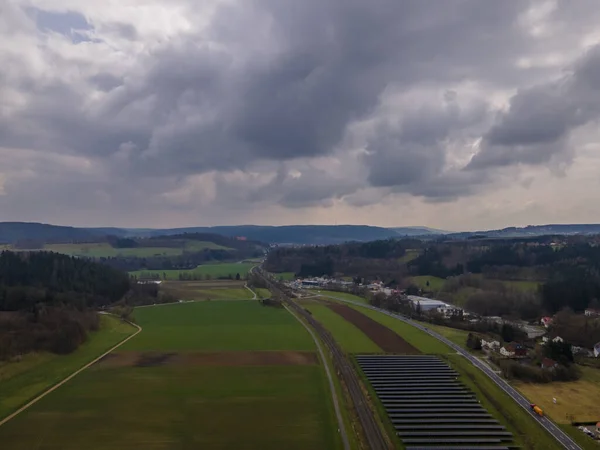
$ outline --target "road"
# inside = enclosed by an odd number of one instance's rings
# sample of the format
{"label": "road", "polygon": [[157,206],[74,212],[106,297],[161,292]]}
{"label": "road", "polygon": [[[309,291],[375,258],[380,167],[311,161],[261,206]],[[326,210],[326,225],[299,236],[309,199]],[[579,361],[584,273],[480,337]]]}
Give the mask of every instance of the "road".
{"label": "road", "polygon": [[487,365],[464,349],[443,336],[416,322],[401,315],[379,308],[361,303],[326,295],[321,294],[322,297],[327,297],[351,304],[375,310],[402,321],[411,325],[425,332],[431,336],[441,341],[463,356],[495,382],[499,387],[538,421],[563,447],[569,450],[583,450],[572,439],[549,419],[546,417],[540,417],[531,410],[530,403],[526,398],[510,385]]}

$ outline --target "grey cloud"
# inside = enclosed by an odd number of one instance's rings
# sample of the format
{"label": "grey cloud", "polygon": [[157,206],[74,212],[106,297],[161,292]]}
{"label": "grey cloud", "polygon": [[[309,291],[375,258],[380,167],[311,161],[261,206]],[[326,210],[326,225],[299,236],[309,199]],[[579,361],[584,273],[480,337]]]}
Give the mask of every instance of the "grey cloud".
{"label": "grey cloud", "polygon": [[463,175],[455,169],[447,169],[447,140],[453,134],[463,131],[485,119],[488,110],[483,102],[463,107],[458,103],[459,93],[452,95],[444,95],[444,101],[437,109],[432,107],[405,111],[403,119],[396,129],[389,127],[378,129],[366,148],[369,152],[364,158],[364,162],[369,171],[369,182],[372,187],[387,187],[398,192],[404,192],[419,196],[450,199],[469,194],[479,182],[471,175]]}
{"label": "grey cloud", "polygon": [[508,110],[499,116],[497,121],[484,137],[480,150],[471,160],[468,169],[486,169],[492,167],[516,164],[540,164],[549,162],[553,158],[567,155],[573,150],[569,147],[568,138],[573,130],[600,117],[600,46],[591,49],[574,64],[572,71],[559,80],[546,83],[519,91],[511,99]]}
{"label": "grey cloud", "polygon": [[[247,0],[221,7],[204,30],[194,29],[194,3],[189,2],[189,30],[156,42],[141,42],[143,34],[135,24],[72,13],[49,13],[40,29],[67,30],[94,28],[94,42],[86,45],[106,45],[99,63],[55,48],[43,48],[47,69],[43,77],[24,61],[15,61],[19,76],[0,76],[0,94],[9,91],[19,98],[19,107],[0,117],[0,146],[86,156],[104,168],[92,190],[81,188],[78,195],[100,191],[126,211],[129,202],[151,203],[140,194],[121,196],[111,187],[134,191],[152,179],[154,192],[174,190],[186,177],[213,172],[248,171],[250,167],[285,166],[272,181],[244,189],[227,178],[217,178],[223,207],[242,201],[261,203],[273,202],[289,207],[325,205],[333,198],[357,202],[376,201],[378,190],[401,192],[441,201],[472,194],[493,177],[488,171],[463,171],[450,166],[448,147],[490,117],[486,98],[468,108],[461,103],[459,84],[472,81],[490,89],[513,89],[549,73],[544,69],[518,69],[515,64],[518,56],[542,51],[517,20],[530,3],[514,0],[484,3],[479,0],[449,0],[441,2],[418,0],[381,0],[375,6],[361,0]],[[470,165],[487,169],[517,160],[536,164],[546,160],[539,154],[561,152],[570,131],[596,115],[595,99],[586,96],[595,83],[596,57],[591,53],[575,67],[575,74],[562,84],[545,84],[520,91],[485,136],[480,151]],[[350,155],[343,140],[350,126],[360,122],[393,123],[379,108],[389,86],[406,93],[425,87],[445,92],[436,108],[422,107],[417,94],[412,105],[401,105],[402,121],[381,128],[367,143],[367,155],[359,160],[363,172],[344,170],[354,162],[346,162],[336,175],[301,162],[328,155]],[[109,48],[102,35],[119,36],[123,48]],[[564,19],[564,28],[577,21],[582,10]],[[297,165],[302,177],[290,177],[287,170]],[[127,53],[127,64],[119,67],[117,55]],[[43,192],[43,176],[36,187]],[[58,190],[47,193],[58,198]]]}

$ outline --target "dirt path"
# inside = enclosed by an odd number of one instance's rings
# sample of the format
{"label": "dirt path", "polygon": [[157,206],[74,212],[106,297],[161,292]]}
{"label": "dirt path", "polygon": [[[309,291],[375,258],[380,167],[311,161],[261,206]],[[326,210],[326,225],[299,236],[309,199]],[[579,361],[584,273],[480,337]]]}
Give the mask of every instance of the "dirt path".
{"label": "dirt path", "polygon": [[332,310],[357,327],[385,352],[391,353],[412,354],[419,354],[422,353],[395,333],[395,332],[369,317],[350,307],[334,303],[326,305]]}

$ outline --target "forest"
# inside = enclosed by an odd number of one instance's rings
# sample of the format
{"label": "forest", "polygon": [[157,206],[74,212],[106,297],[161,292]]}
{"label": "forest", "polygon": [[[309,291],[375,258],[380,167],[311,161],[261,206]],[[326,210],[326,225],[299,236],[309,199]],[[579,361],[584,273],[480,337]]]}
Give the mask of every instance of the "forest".
{"label": "forest", "polygon": [[49,252],[23,252],[15,253],[4,250],[0,255],[0,360],[8,359],[14,356],[34,351],[49,351],[57,353],[70,353],[86,340],[88,332],[98,329],[99,323],[95,309],[107,306],[119,301],[131,290],[130,281],[128,275],[113,268],[84,259],[80,259]]}

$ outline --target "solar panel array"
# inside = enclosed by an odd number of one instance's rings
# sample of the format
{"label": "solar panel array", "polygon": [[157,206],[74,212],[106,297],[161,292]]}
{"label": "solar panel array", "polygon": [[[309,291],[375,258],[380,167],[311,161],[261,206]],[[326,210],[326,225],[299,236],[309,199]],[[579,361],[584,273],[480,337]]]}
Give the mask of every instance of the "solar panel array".
{"label": "solar panel array", "polygon": [[457,380],[458,374],[438,357],[427,355],[410,356],[406,355],[357,355],[356,359],[384,407],[391,422],[407,450],[431,450],[438,449],[469,450],[506,450],[511,449],[512,434],[508,431],[481,406],[474,393]]}

